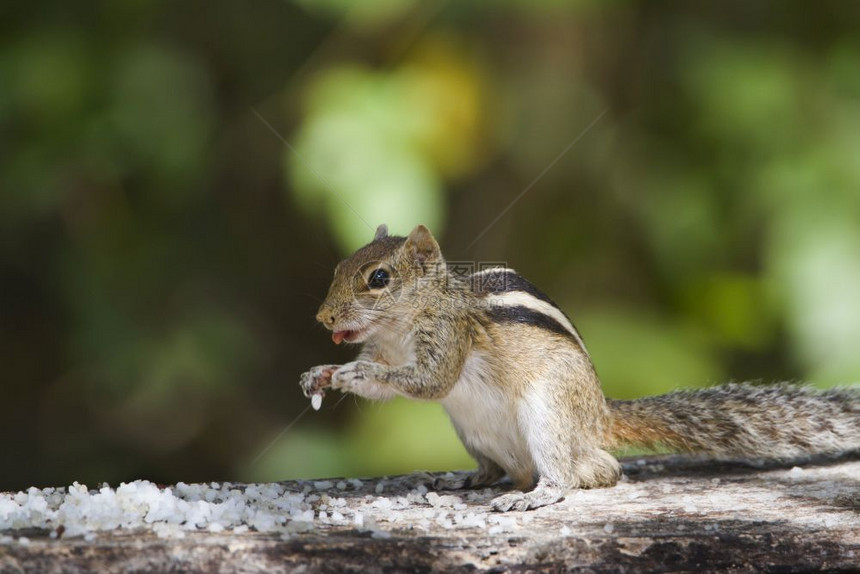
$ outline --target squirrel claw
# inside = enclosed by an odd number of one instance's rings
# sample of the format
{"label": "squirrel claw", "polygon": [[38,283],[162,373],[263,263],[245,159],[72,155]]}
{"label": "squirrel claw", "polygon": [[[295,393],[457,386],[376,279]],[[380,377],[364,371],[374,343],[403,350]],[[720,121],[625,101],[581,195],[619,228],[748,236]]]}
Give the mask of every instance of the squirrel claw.
{"label": "squirrel claw", "polygon": [[332,374],[341,366],[337,365],[323,365],[314,367],[300,376],[300,385],[306,398],[312,398],[317,395],[322,395],[325,388],[331,387],[331,380]]}

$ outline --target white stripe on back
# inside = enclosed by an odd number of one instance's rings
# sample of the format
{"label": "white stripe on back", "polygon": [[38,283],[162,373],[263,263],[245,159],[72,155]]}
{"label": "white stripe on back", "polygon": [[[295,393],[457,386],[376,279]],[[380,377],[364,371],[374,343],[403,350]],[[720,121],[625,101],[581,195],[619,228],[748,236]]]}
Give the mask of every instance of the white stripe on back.
{"label": "white stripe on back", "polygon": [[519,306],[524,307],[551,318],[557,322],[571,334],[586,354],[588,354],[587,349],[580,335],[571,322],[562,311],[553,305],[534,296],[526,292],[520,291],[507,291],[488,294],[485,300],[491,305],[512,307]]}

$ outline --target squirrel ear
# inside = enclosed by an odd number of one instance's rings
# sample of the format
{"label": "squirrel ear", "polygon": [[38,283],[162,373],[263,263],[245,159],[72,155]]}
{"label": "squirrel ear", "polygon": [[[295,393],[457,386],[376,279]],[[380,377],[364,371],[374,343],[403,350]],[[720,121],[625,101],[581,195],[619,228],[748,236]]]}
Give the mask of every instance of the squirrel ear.
{"label": "squirrel ear", "polygon": [[375,241],[384,238],[388,236],[388,229],[386,224],[382,224],[377,227],[373,240]]}
{"label": "squirrel ear", "polygon": [[432,261],[441,258],[441,251],[439,246],[429,229],[423,225],[417,225],[410,233],[405,243],[406,250],[414,255],[417,261],[422,264],[428,261]]}

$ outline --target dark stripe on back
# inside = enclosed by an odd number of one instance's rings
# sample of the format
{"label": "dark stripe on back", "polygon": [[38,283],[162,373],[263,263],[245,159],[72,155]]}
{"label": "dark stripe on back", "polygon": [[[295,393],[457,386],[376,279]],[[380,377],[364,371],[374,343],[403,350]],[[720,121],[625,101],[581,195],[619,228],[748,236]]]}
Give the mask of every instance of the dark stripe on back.
{"label": "dark stripe on back", "polygon": [[[548,303],[560,311],[565,316],[581,339],[582,337],[575,325],[561,307],[557,305],[548,295],[539,289],[535,285],[512,270],[500,266],[498,270],[488,271],[482,275],[474,274],[470,277],[472,286],[472,291],[478,295],[486,296],[492,293],[504,293],[512,291],[520,291],[528,294],[535,298]],[[554,327],[548,329],[555,333],[560,333],[574,340],[577,346],[581,346],[578,340],[556,320],[539,312],[522,307],[513,307],[517,309],[522,309],[536,316],[535,322],[525,321],[516,321],[520,323],[528,323],[540,327],[547,328],[547,324],[551,323]],[[495,320],[502,322],[503,318]],[[542,318],[539,322],[537,318]],[[512,322],[509,318],[507,322]]]}
{"label": "dark stripe on back", "polygon": [[485,295],[493,293],[499,293],[515,291],[525,292],[560,309],[555,302],[533,284],[514,272],[500,267],[498,271],[488,271],[481,275],[475,274],[471,276],[471,286],[474,293],[481,295]]}
{"label": "dark stripe on back", "polygon": [[515,323],[531,325],[566,337],[570,339],[579,347],[579,344],[574,335],[557,321],[551,317],[542,313],[523,306],[506,306],[500,305],[490,307],[487,312],[488,317],[494,322],[499,323]]}

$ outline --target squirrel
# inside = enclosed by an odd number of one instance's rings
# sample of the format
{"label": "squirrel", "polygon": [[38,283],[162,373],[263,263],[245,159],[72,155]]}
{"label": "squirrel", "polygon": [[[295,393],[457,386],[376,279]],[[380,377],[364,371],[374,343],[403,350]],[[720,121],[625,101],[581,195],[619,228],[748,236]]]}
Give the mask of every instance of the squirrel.
{"label": "squirrel", "polygon": [[442,490],[490,486],[507,474],[516,489],[492,500],[495,511],[529,510],[561,501],[571,489],[614,486],[622,475],[621,466],[609,450],[627,445],[651,447],[662,445],[678,451],[704,452],[719,458],[741,457],[789,459],[816,454],[834,454],[860,449],[860,387],[820,391],[793,385],[758,386],[734,383],[698,390],[684,390],[636,400],[607,400],[583,340],[566,314],[545,294],[510,268],[496,267],[461,276],[448,268],[435,238],[423,224],[415,227],[407,237],[389,235],[386,225],[380,225],[372,241],[338,264],[328,293],[315,318],[332,332],[333,342],[363,344],[356,361],[341,365],[321,365],[301,375],[300,385],[317,409],[327,388],[379,401],[398,396],[442,403],[467,451],[478,463],[477,471],[462,479],[436,479],[435,488]]}

